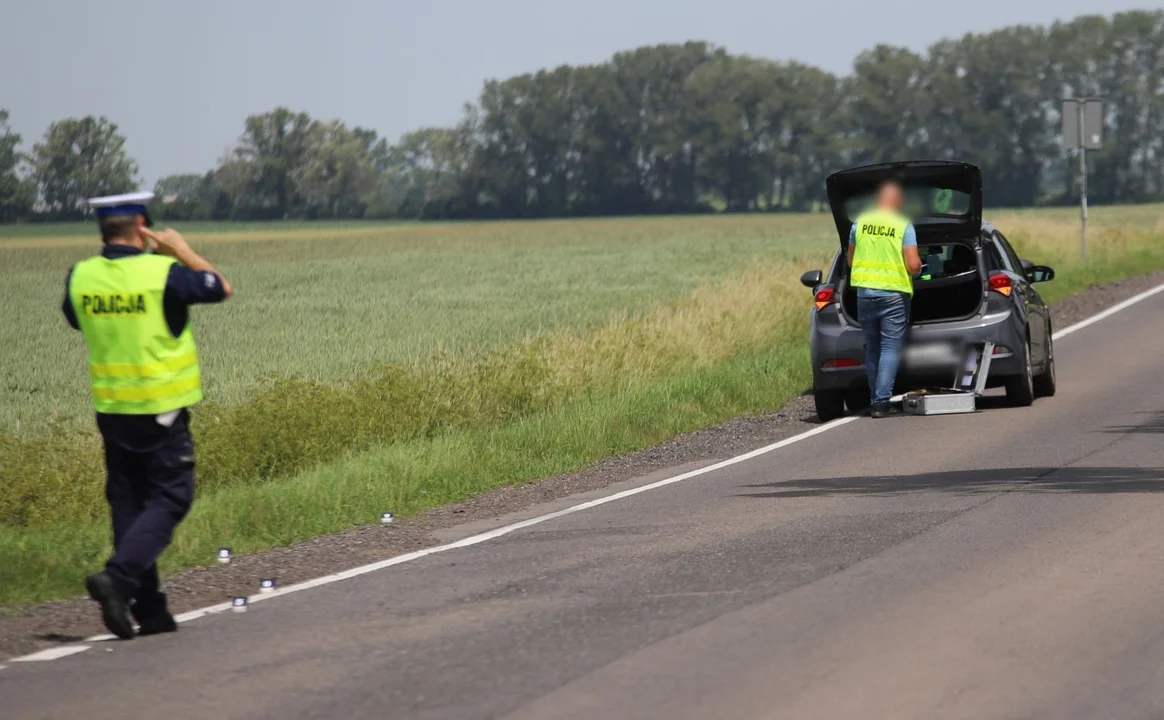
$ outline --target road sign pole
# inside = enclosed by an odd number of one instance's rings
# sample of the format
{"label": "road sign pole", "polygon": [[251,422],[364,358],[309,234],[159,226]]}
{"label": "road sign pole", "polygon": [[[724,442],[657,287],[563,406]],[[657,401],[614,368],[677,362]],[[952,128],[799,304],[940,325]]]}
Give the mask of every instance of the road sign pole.
{"label": "road sign pole", "polygon": [[1085,261],[1087,253],[1087,219],[1088,215],[1087,202],[1087,189],[1086,138],[1084,102],[1077,103],[1078,111],[1079,143],[1080,175],[1081,231],[1081,259]]}
{"label": "road sign pole", "polygon": [[1065,150],[1077,149],[1079,156],[1079,176],[1081,231],[1081,258],[1086,261],[1087,249],[1087,229],[1088,209],[1087,186],[1087,149],[1097,150],[1102,148],[1102,138],[1104,125],[1103,102],[1098,98],[1063,98],[1062,103],[1062,142]]}

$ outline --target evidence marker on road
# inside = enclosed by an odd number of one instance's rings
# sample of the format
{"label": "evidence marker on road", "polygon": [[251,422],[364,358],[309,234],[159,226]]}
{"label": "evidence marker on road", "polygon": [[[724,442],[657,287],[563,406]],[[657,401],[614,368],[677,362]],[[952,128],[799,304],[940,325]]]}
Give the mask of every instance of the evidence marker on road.
{"label": "evidence marker on road", "polygon": [[232,550],[228,547],[220,547],[217,552],[217,561],[221,564],[230,564],[232,557]]}
{"label": "evidence marker on road", "polygon": [[266,579],[261,579],[259,585],[260,592],[266,594],[274,591],[276,584],[276,580],[273,578],[268,578]]}
{"label": "evidence marker on road", "polygon": [[392,523],[394,519],[393,514],[389,512],[381,513],[380,519],[381,525],[387,525]]}
{"label": "evidence marker on road", "polygon": [[247,596],[237,596],[232,599],[231,607],[232,605],[232,612],[239,613],[247,612],[249,603]]}

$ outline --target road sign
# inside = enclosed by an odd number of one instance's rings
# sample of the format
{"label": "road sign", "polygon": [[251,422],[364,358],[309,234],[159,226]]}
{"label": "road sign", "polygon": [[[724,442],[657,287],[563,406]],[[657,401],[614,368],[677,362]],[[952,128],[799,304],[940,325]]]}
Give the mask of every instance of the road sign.
{"label": "road sign", "polygon": [[1098,99],[1065,99],[1062,104],[1062,126],[1064,147],[1068,149],[1079,149],[1081,145],[1088,150],[1097,150],[1102,148],[1103,121],[1103,101]]}

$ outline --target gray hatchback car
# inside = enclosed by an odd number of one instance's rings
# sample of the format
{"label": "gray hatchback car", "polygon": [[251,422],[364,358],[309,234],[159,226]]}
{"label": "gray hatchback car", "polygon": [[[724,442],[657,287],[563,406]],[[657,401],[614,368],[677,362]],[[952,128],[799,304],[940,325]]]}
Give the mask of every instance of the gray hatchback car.
{"label": "gray hatchback car", "polygon": [[879,184],[891,178],[903,183],[906,197],[905,211],[914,224],[923,267],[914,282],[908,333],[895,391],[951,386],[961,353],[968,343],[995,342],[988,380],[989,387],[1005,386],[1009,403],[1019,406],[1030,405],[1036,397],[1054,395],[1056,386],[1051,315],[1034,284],[1054,279],[1053,269],[1019,258],[1000,230],[982,221],[982,190],[980,169],[970,164],[943,161],[913,161],[861,167],[836,173],[827,179],[828,197],[841,245],[826,274],[817,269],[805,273],[800,281],[814,292],[810,337],[816,411],[823,422],[870,406],[870,393],[864,364],[865,343],[857,311],[856,291],[848,283],[847,249],[852,222],[871,202]]}

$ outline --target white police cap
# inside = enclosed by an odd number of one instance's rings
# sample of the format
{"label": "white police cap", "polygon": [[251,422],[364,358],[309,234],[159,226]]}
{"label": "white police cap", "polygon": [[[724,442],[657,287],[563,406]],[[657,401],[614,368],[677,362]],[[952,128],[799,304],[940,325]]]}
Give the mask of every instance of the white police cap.
{"label": "white police cap", "polygon": [[119,195],[92,198],[88,200],[89,207],[94,210],[97,217],[101,218],[119,215],[143,215],[149,223],[148,205],[155,197],[153,192],[144,191]]}

